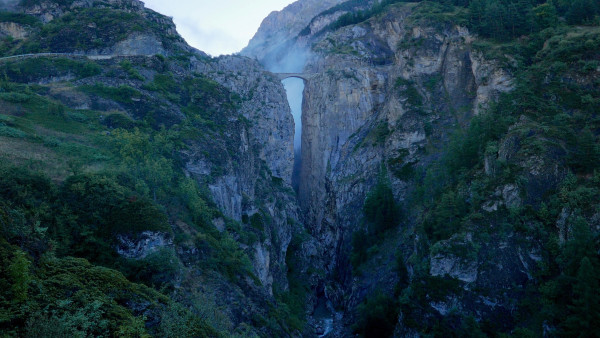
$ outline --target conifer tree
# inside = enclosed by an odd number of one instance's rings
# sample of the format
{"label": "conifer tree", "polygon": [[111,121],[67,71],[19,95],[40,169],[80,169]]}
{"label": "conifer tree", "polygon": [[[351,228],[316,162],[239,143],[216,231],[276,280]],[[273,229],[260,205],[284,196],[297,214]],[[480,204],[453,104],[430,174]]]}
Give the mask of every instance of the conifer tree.
{"label": "conifer tree", "polygon": [[597,13],[597,9],[598,5],[592,0],[573,0],[572,4],[566,14],[566,19],[569,24],[581,24],[586,23],[591,21]]}
{"label": "conifer tree", "polygon": [[395,202],[393,193],[387,176],[387,172],[384,167],[379,176],[378,182],[374,189],[370,192],[365,201],[364,208],[364,213],[367,220],[373,227],[372,232],[376,234],[380,234],[385,231],[395,226],[399,221],[400,216],[398,207]]}
{"label": "conifer tree", "polygon": [[577,170],[584,173],[591,173],[597,167],[600,160],[600,152],[596,143],[595,137],[589,128],[585,128],[581,133],[578,139],[577,148],[571,156],[571,161]]}
{"label": "conifer tree", "polygon": [[548,2],[534,8],[533,11],[536,25],[538,29],[542,30],[551,27],[555,26],[558,22],[558,17],[557,10],[553,2]]}
{"label": "conifer tree", "polygon": [[593,265],[588,257],[584,257],[581,262],[577,275],[577,279],[573,289],[573,299],[572,303],[569,307],[571,314],[565,321],[565,332],[568,336],[577,337],[598,337],[600,330],[600,298],[598,278]]}

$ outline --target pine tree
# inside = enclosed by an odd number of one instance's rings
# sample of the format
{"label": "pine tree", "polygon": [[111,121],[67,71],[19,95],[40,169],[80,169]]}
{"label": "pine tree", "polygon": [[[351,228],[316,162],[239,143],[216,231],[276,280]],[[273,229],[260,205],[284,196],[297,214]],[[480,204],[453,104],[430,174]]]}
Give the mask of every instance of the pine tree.
{"label": "pine tree", "polygon": [[13,301],[17,303],[25,301],[27,298],[28,289],[28,285],[31,280],[31,277],[29,273],[30,263],[25,253],[20,250],[15,250],[13,258],[7,269],[8,275],[12,281],[11,292],[12,290]]}
{"label": "pine tree", "polygon": [[597,5],[591,0],[573,0],[572,4],[566,14],[566,19],[569,24],[582,24],[591,21],[597,13]]}
{"label": "pine tree", "polygon": [[548,2],[538,6],[533,9],[534,16],[536,25],[539,30],[542,30],[547,28],[556,26],[558,22],[558,17],[557,10],[555,6],[552,2]]}
{"label": "pine tree", "polygon": [[533,30],[533,25],[532,6],[529,0],[518,0],[509,3],[506,7],[507,15],[507,28],[509,30],[511,37],[517,37],[523,35],[530,34]]}
{"label": "pine tree", "polygon": [[586,257],[592,257],[596,251],[595,248],[594,237],[587,221],[582,216],[576,216],[572,221],[571,237],[565,246],[562,253],[559,258],[559,263],[564,274],[571,277],[575,277],[581,260]]}
{"label": "pine tree", "polygon": [[485,28],[483,31],[490,37],[497,40],[506,40],[509,35],[507,29],[508,23],[508,11],[507,7],[503,3],[497,2],[488,2],[487,6],[486,6],[484,19],[485,23]]}
{"label": "pine tree", "polygon": [[485,5],[485,0],[473,0],[469,6],[469,11],[470,15],[469,19],[469,23],[472,29],[477,32],[481,34],[483,26],[484,21]]}
{"label": "pine tree", "polygon": [[596,143],[595,137],[589,128],[585,128],[581,133],[578,139],[577,148],[573,154],[572,153],[571,161],[577,170],[584,173],[590,173],[597,167],[600,160],[600,152]]}
{"label": "pine tree", "polygon": [[364,212],[366,219],[373,227],[371,232],[375,234],[379,234],[397,225],[400,218],[399,209],[395,202],[393,192],[389,184],[389,181],[387,177],[387,171],[384,169],[380,175],[378,182],[374,189],[370,192],[365,201],[364,207]]}
{"label": "pine tree", "polygon": [[579,337],[598,337],[600,333],[600,298],[598,278],[593,265],[588,257],[584,257],[581,262],[577,275],[577,279],[573,289],[573,299],[572,303],[569,307],[571,314],[565,321],[565,332],[568,336]]}

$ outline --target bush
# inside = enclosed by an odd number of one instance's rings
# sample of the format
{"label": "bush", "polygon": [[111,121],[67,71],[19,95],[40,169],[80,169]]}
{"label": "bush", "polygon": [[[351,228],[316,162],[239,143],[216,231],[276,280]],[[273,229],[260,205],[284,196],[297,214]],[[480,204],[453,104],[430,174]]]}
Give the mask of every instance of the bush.
{"label": "bush", "polygon": [[577,144],[575,149],[570,155],[569,161],[571,166],[577,171],[583,173],[593,173],[594,170],[598,168],[600,161],[600,148],[596,142],[596,138],[589,128],[585,128],[577,138]]}
{"label": "bush", "polygon": [[194,314],[179,304],[172,303],[161,312],[161,318],[160,325],[158,329],[158,336],[167,338],[186,337],[222,337],[223,335],[207,324],[205,320]]}
{"label": "bush", "polygon": [[2,136],[14,138],[26,138],[28,135],[24,132],[20,130],[11,127],[5,126],[0,125],[0,136]]}
{"label": "bush", "polygon": [[120,201],[120,205],[115,208],[109,216],[107,229],[111,235],[116,233],[121,234],[135,234],[147,231],[163,232],[170,233],[171,231],[166,214],[162,211],[150,200],[142,198],[137,199],[134,195],[126,200]]}
{"label": "bush", "polygon": [[76,122],[83,123],[85,123],[89,121],[89,117],[87,115],[77,112],[69,112],[66,114],[68,118]]}
{"label": "bush", "polygon": [[391,337],[398,321],[398,304],[392,295],[386,295],[379,290],[357,306],[358,316],[358,320],[353,326],[353,332],[363,337]]}
{"label": "bush", "polygon": [[259,285],[259,281],[253,273],[252,265],[246,253],[242,250],[237,242],[227,233],[215,233],[213,234],[199,234],[196,236],[195,243],[200,252],[210,257],[205,263],[222,273],[230,279],[234,281],[243,276],[251,276]]}
{"label": "bush", "polygon": [[435,206],[434,210],[429,214],[424,223],[424,227],[429,238],[434,242],[440,240],[447,239],[460,230],[462,223],[462,219],[468,211],[468,209],[463,197],[458,195],[453,191],[448,191],[443,194],[441,198]]}
{"label": "bush", "polygon": [[165,248],[160,248],[159,250],[150,254],[142,260],[132,260],[128,262],[127,275],[132,281],[140,282],[158,289],[163,289],[166,287],[171,287],[175,284],[177,276],[181,269],[180,261],[173,249]]}
{"label": "bush", "polygon": [[8,92],[10,93],[0,93],[0,100],[13,103],[25,103],[30,101],[31,100],[31,96],[29,94],[13,92]]}
{"label": "bush", "polygon": [[260,213],[256,213],[250,217],[250,225],[255,229],[261,232],[264,232],[265,229],[264,224],[263,218],[261,214]]}
{"label": "bush", "polygon": [[399,90],[401,97],[406,100],[406,103],[413,108],[420,108],[423,104],[423,98],[414,85],[414,82],[406,80],[402,78],[398,78],[395,84],[395,88]]}
{"label": "bush", "polygon": [[26,214],[39,214],[42,210],[47,208],[49,200],[55,199],[56,193],[56,188],[52,183],[49,178],[44,175],[13,167],[5,167],[0,164],[0,199],[10,202],[13,206],[30,211]]}
{"label": "bush", "polygon": [[[38,43],[38,46],[32,46],[30,42],[25,44],[24,49],[34,52],[47,51],[62,53],[70,53],[78,51],[86,51],[96,48],[104,48],[124,39],[133,32],[146,32],[161,28],[159,23],[154,22],[137,13],[130,13],[109,8],[94,7],[81,9],[71,10],[64,15],[43,26],[37,39],[29,39]],[[101,29],[94,28],[99,26]]]}
{"label": "bush", "polygon": [[64,322],[66,327],[75,327],[93,336],[103,335],[107,332],[117,332],[125,326],[135,322],[132,311],[136,304],[143,304],[150,314],[158,306],[159,302],[167,302],[168,298],[145,286],[129,282],[121,273],[111,269],[95,266],[83,259],[71,258],[49,258],[42,261],[37,273],[40,283],[36,300],[42,304],[47,304],[39,315],[53,321],[58,320]]}
{"label": "bush", "polygon": [[[347,26],[352,25],[365,21],[370,18],[383,12],[390,5],[395,3],[404,2],[401,0],[383,0],[379,2],[376,2],[372,7],[365,10],[353,11],[344,14],[340,17],[332,24],[330,26],[331,29],[335,29]],[[355,1],[350,1],[346,8],[350,9],[352,5],[356,6],[362,3]]]}
{"label": "bush", "polygon": [[19,13],[0,11],[0,22],[12,22],[24,25],[33,26],[39,26],[42,24],[40,20],[34,16],[25,14]]}
{"label": "bush", "polygon": [[4,73],[12,81],[22,83],[38,82],[40,79],[70,75],[74,76],[80,79],[95,76],[101,74],[101,67],[96,63],[88,61],[81,61],[64,58],[51,58],[40,57],[36,58],[31,58],[13,61],[8,62],[0,66],[0,73]]}
{"label": "bush", "polygon": [[136,122],[127,116],[123,114],[116,113],[112,113],[103,119],[102,123],[109,128],[116,129],[120,128],[130,130],[136,126]]}
{"label": "bush", "polygon": [[120,63],[120,65],[130,77],[136,80],[143,81],[146,79],[134,68],[132,63],[128,60],[125,60]]}
{"label": "bush", "polygon": [[95,95],[121,103],[128,104],[132,104],[134,98],[141,98],[142,94],[137,90],[129,86],[123,85],[116,87],[112,87],[106,86],[102,84],[97,84],[93,85],[86,85],[79,88],[86,93]]}

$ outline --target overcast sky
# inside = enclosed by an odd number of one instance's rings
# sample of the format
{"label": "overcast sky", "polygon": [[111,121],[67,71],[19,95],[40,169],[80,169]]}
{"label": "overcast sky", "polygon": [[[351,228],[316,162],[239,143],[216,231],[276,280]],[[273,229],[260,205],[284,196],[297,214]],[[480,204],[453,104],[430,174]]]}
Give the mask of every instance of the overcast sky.
{"label": "overcast sky", "polygon": [[255,33],[263,20],[270,12],[282,9],[295,0],[143,0],[147,7],[166,15],[173,17],[179,33],[184,37],[189,44],[213,56],[238,52],[245,46]]}

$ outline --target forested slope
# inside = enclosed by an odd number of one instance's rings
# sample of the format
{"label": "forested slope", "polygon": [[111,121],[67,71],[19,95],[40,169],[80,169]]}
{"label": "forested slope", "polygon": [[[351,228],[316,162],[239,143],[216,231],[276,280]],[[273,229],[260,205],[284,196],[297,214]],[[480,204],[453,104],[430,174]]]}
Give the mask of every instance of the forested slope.
{"label": "forested slope", "polygon": [[0,60],[0,335],[41,337],[134,336],[190,337],[248,335],[285,336],[298,329],[300,319],[291,316],[283,300],[290,299],[285,266],[287,248],[293,233],[301,232],[290,182],[293,159],[293,123],[282,85],[255,62],[243,57],[210,58],[186,45],[170,19],[145,8],[140,1],[25,1],[6,12],[0,12],[0,56],[48,53]]}

